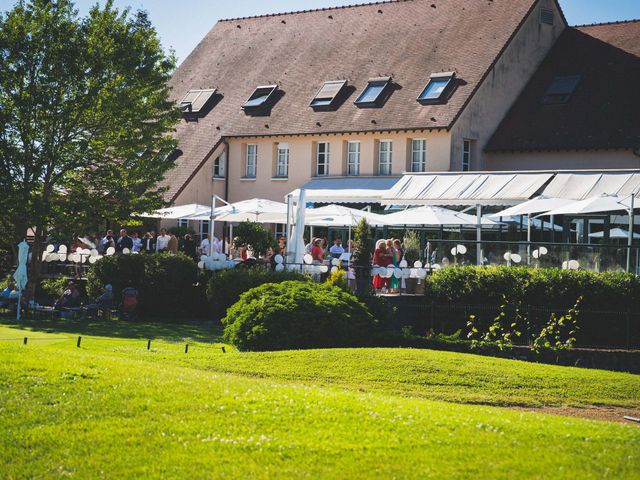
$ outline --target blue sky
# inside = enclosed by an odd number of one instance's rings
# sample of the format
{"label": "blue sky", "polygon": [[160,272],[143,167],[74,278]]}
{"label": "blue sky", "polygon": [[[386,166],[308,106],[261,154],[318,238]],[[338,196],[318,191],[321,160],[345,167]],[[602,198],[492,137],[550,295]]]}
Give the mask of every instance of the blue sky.
{"label": "blue sky", "polygon": [[[360,3],[370,3],[363,0],[190,0],[116,0],[115,4],[119,7],[131,6],[133,10],[141,8],[147,10],[161,37],[165,47],[172,47],[175,51],[181,62],[212,27],[218,19],[291,11]],[[640,19],[640,0],[559,0],[570,25],[633,19]],[[88,9],[97,0],[75,0],[81,14],[85,14]],[[5,11],[11,8],[16,0],[0,0],[0,11]],[[99,0],[102,5],[105,0]]]}

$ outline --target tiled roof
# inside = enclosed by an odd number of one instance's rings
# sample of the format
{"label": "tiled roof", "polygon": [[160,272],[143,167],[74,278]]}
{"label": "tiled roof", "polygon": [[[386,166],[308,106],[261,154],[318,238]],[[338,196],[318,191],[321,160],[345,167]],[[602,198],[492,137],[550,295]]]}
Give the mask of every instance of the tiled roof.
{"label": "tiled roof", "polygon": [[[171,83],[174,98],[178,101],[191,89],[216,88],[221,99],[209,113],[197,121],[181,121],[176,133],[182,155],[178,158],[176,167],[167,178],[170,199],[175,197],[221,136],[238,136],[448,128],[534,4],[536,0],[407,0],[218,22],[176,71]],[[455,71],[459,84],[445,105],[422,105],[415,101],[433,72]],[[325,80],[349,79],[349,96],[336,111],[315,112],[309,103]],[[371,77],[392,76],[395,88],[382,108],[362,109],[352,103]],[[280,95],[268,116],[249,116],[240,108],[257,86],[278,83]]]}
{"label": "tiled roof", "polygon": [[[640,141],[640,21],[632,21],[574,27],[565,30],[554,47],[501,124],[486,147],[487,151],[581,149],[639,148]],[[566,104],[543,105],[541,99],[555,76],[580,75],[580,81]]]}

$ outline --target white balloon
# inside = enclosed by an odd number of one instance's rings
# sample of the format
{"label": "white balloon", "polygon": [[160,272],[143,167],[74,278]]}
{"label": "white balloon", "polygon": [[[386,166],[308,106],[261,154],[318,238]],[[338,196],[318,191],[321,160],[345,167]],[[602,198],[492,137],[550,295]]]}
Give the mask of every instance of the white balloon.
{"label": "white balloon", "polygon": [[319,268],[320,273],[327,273],[329,269],[329,266],[325,265],[321,265]]}
{"label": "white balloon", "polygon": [[81,256],[81,261],[82,263],[86,263],[88,258],[90,257],[85,256]]}
{"label": "white balloon", "polygon": [[131,252],[129,248],[123,248],[122,253],[125,254],[129,254]]}
{"label": "white balloon", "polygon": [[52,253],[47,257],[47,261],[57,261],[59,259],[58,254],[54,253]]}
{"label": "white balloon", "polygon": [[417,268],[414,268],[410,269],[410,277],[413,278],[417,278],[418,276],[418,270]]}
{"label": "white balloon", "polygon": [[398,279],[402,278],[402,269],[398,268],[394,268],[394,270],[393,275]]}
{"label": "white balloon", "polygon": [[207,261],[209,257],[204,255],[200,256],[200,261],[204,261],[205,262]]}
{"label": "white balloon", "polygon": [[201,260],[202,261],[199,261],[197,265],[199,269],[203,270],[205,267],[205,262]]}
{"label": "white balloon", "polygon": [[218,255],[218,260],[221,261],[226,261],[227,259],[227,258],[226,254],[222,253],[221,253],[219,254]]}
{"label": "white balloon", "polygon": [[419,279],[423,279],[426,277],[427,273],[426,269],[420,268],[422,269],[418,269],[417,274]]}
{"label": "white balloon", "polygon": [[304,263],[309,265],[310,264],[313,262],[313,257],[309,254],[305,254],[303,258]]}
{"label": "white balloon", "polygon": [[331,272],[332,274],[338,271],[339,270],[337,266],[336,267],[335,265],[331,267]]}
{"label": "white balloon", "polygon": [[450,262],[450,260],[446,257],[444,257],[441,262],[443,267],[445,267],[449,266]]}
{"label": "white balloon", "polygon": [[275,266],[275,271],[280,272],[284,270],[284,265],[281,263],[277,263]]}
{"label": "white balloon", "polygon": [[384,277],[386,278],[390,278],[394,275],[395,271],[395,268],[393,267],[388,267],[385,272]]}
{"label": "white balloon", "polygon": [[536,249],[532,252],[532,256],[536,259],[538,259],[540,256],[540,251]]}
{"label": "white balloon", "polygon": [[46,260],[49,254],[49,252],[45,250],[45,251],[42,252],[42,261],[48,261]]}
{"label": "white balloon", "polygon": [[97,257],[99,254],[97,250],[98,249],[91,249],[90,252],[89,252],[92,257]]}
{"label": "white balloon", "polygon": [[422,268],[423,265],[421,261],[415,261],[414,264],[414,268],[416,268],[417,269]]}
{"label": "white balloon", "polygon": [[67,249],[66,245],[60,245],[58,249],[58,253],[62,253],[65,254],[67,253]]}
{"label": "white balloon", "polygon": [[44,261],[48,262],[52,262],[53,261],[52,254],[49,253],[44,259]]}
{"label": "white balloon", "polygon": [[451,252],[451,254],[455,256],[456,255],[459,253],[457,249],[457,247],[453,247],[450,252]]}
{"label": "white balloon", "polygon": [[51,244],[47,246],[46,249],[47,252],[50,253],[54,252],[55,248],[53,244],[52,246]]}
{"label": "white balloon", "polygon": [[568,269],[568,266],[569,262],[567,261],[563,261],[562,265],[562,269]]}
{"label": "white balloon", "polygon": [[578,261],[576,260],[569,260],[568,264],[568,268],[574,270],[575,270],[579,269],[580,265]]}
{"label": "white balloon", "polygon": [[432,267],[433,270],[436,271],[441,270],[443,267],[439,264],[434,264]]}
{"label": "white balloon", "polygon": [[91,250],[87,248],[85,249],[83,249],[79,252],[85,255],[89,255],[91,254]]}
{"label": "white balloon", "polygon": [[217,261],[219,260],[219,254],[216,252],[211,253],[211,256],[210,256],[212,260]]}
{"label": "white balloon", "polygon": [[522,261],[522,257],[518,254],[512,254],[511,257],[511,261],[515,263],[519,263]]}
{"label": "white balloon", "polygon": [[89,257],[89,263],[91,264],[95,264],[97,260],[98,260],[96,256],[93,256]]}
{"label": "white balloon", "polygon": [[339,259],[335,258],[334,257],[331,261],[331,265],[333,266],[337,266],[339,263]]}
{"label": "white balloon", "polygon": [[407,268],[403,268],[402,271],[402,278],[410,278],[411,274],[411,269]]}
{"label": "white balloon", "polygon": [[465,245],[462,245],[460,244],[456,246],[457,250],[459,254],[463,254],[463,255],[467,253],[467,249]]}
{"label": "white balloon", "polygon": [[[275,255],[274,259],[277,265],[278,264],[282,264],[284,260],[283,256],[279,254],[278,254],[276,255]],[[281,271],[283,270],[279,270],[277,271]]]}
{"label": "white balloon", "polygon": [[401,268],[407,268],[408,266],[408,262],[404,259],[400,261],[399,266]]}
{"label": "white balloon", "polygon": [[506,261],[510,261],[512,257],[512,256],[511,252],[506,252],[503,256],[503,257]]}
{"label": "white balloon", "polygon": [[548,249],[547,248],[543,246],[544,247],[540,247],[540,252],[542,255],[546,255],[548,253]]}
{"label": "white balloon", "polygon": [[115,252],[115,248],[113,247],[109,247],[106,252],[106,255],[110,256],[114,254]]}

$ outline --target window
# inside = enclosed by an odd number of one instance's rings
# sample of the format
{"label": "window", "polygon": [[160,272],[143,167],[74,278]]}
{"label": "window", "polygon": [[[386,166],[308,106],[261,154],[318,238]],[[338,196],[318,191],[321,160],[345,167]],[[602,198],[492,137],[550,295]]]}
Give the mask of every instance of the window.
{"label": "window", "polygon": [[224,178],[225,176],[226,152],[224,152],[216,158],[213,163],[213,178]]}
{"label": "window", "polygon": [[379,167],[378,171],[379,175],[392,175],[392,141],[386,140],[381,140],[379,143]]}
{"label": "window", "polygon": [[426,140],[422,139],[412,139],[411,164],[411,172],[426,172]]}
{"label": "window", "polygon": [[471,171],[472,151],[472,141],[468,140],[463,140],[462,161],[462,171]]}
{"label": "window", "polygon": [[418,98],[418,102],[425,104],[437,103],[447,99],[447,90],[455,76],[455,72],[445,72],[443,73],[432,74],[428,83]]}
{"label": "window", "polygon": [[253,93],[249,98],[242,106],[243,109],[247,109],[258,108],[266,105],[268,101],[272,96],[277,89],[277,85],[271,85],[267,86],[261,86],[257,87]]}
{"label": "window", "polygon": [[180,105],[184,113],[199,113],[214,95],[217,89],[204,89],[202,90],[190,90],[185,97],[181,100]]}
{"label": "window", "polygon": [[199,222],[199,232],[200,238],[204,238],[210,231],[210,221],[208,220],[203,220]]}
{"label": "window", "polygon": [[245,173],[245,178],[256,178],[257,162],[257,144],[248,144],[246,147]]}
{"label": "window", "polygon": [[286,238],[287,237],[286,228],[286,224],[275,224],[275,235],[276,239],[278,239],[282,237]]}
{"label": "window", "polygon": [[382,77],[378,78],[370,79],[367,86],[355,101],[355,104],[362,107],[373,106],[378,106],[384,97],[383,93],[384,93],[390,83],[391,79],[390,77]]}
{"label": "window", "polygon": [[329,173],[329,142],[318,142],[317,145],[316,170],[316,176],[327,176]]}
{"label": "window", "polygon": [[289,148],[288,144],[280,143],[277,148],[276,171],[276,177],[283,178],[288,177],[289,155]]}
{"label": "window", "polygon": [[579,82],[581,77],[577,74],[572,76],[559,76],[554,78],[550,86],[546,92],[542,100],[543,104],[557,104],[566,103],[573,93]]}
{"label": "window", "polygon": [[358,176],[360,167],[360,142],[348,142],[347,159],[347,176]]}
{"label": "window", "polygon": [[317,93],[311,103],[311,106],[315,108],[330,107],[344,87],[348,82],[344,80],[342,81],[327,81]]}
{"label": "window", "polygon": [[188,221],[189,223],[188,219],[178,219],[177,224],[178,227],[181,228],[188,228],[189,224]]}
{"label": "window", "polygon": [[549,25],[553,25],[554,23],[554,14],[553,10],[544,7],[540,9],[540,23]]}

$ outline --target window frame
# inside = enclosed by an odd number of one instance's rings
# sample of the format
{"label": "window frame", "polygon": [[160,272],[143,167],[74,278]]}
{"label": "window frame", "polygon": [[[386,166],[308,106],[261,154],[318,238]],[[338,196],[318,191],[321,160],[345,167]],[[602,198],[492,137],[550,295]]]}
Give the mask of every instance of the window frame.
{"label": "window frame", "polygon": [[[262,108],[268,104],[271,99],[278,88],[278,85],[262,85],[255,88],[253,92],[247,100],[242,104],[241,108],[244,110],[249,110]],[[249,103],[261,97],[265,98],[259,103]]]}
{"label": "window frame", "polygon": [[[289,163],[290,153],[288,144],[278,144],[276,148],[276,161],[275,178],[288,178]],[[287,152],[284,156],[284,163],[281,163],[282,158],[281,156],[281,152]],[[281,166],[283,169],[284,174],[281,171]]]}
{"label": "window frame", "polygon": [[[424,105],[443,103],[446,103],[450,95],[452,86],[455,78],[455,72],[445,72],[441,73],[431,74],[429,81],[418,96],[417,101]],[[433,97],[425,98],[425,97],[433,83],[445,81],[445,84],[440,93],[437,97]]]}
{"label": "window frame", "polygon": [[[423,138],[416,138],[411,140],[411,146],[410,171],[413,173],[419,173],[426,172],[427,162],[427,139]],[[422,157],[418,164],[423,167],[418,170],[413,166],[417,164],[414,159],[416,153],[421,153]],[[423,148],[419,149],[415,147],[416,142],[422,142]]]}
{"label": "window frame", "polygon": [[[544,105],[555,105],[568,103],[568,102],[575,92],[579,85],[582,79],[582,75],[577,74],[573,75],[557,75],[552,79],[541,100]],[[564,79],[570,79],[575,81],[571,89],[560,93],[553,92],[555,83]]]}
{"label": "window frame", "polygon": [[[245,151],[245,174],[243,178],[252,179],[257,178],[257,163],[258,149],[258,145],[254,143],[250,144],[246,144]],[[251,175],[249,174],[250,166],[250,160],[252,160],[252,166],[253,174]],[[250,153],[251,147],[253,147],[253,153]]]}
{"label": "window frame", "polygon": [[[380,105],[385,97],[386,93],[391,82],[391,77],[381,77],[369,79],[366,86],[358,96],[354,102],[355,105],[359,107],[376,107]],[[372,99],[364,100],[364,99],[371,88],[380,86],[381,87],[379,92]]]}
{"label": "window frame", "polygon": [[[344,89],[347,84],[347,80],[335,80],[331,81],[325,81],[320,89],[316,93],[310,103],[310,106],[315,109],[324,109],[331,108]],[[335,85],[339,87],[335,94],[331,97],[325,96],[320,96],[322,92],[328,85]]]}
{"label": "window frame", "polygon": [[[361,147],[361,141],[347,141],[347,150],[346,173],[347,176],[360,176]],[[357,148],[353,151],[351,150],[352,146]]]}
{"label": "window frame", "polygon": [[[393,140],[379,140],[378,145],[378,176],[388,176],[392,175],[393,153]],[[388,169],[388,173],[384,173],[382,168],[383,164],[382,160],[383,158],[383,152],[388,157],[384,163]],[[383,151],[382,144],[388,144],[389,150]]]}
{"label": "window frame", "polygon": [[[330,142],[316,142],[316,167],[315,172],[317,177],[329,176],[330,148]],[[320,166],[323,165],[324,173],[320,173]],[[321,145],[325,147],[325,149],[322,153],[320,150]],[[321,155],[323,159],[322,164],[320,161]]]}
{"label": "window frame", "polygon": [[471,171],[471,165],[473,154],[473,140],[467,139],[463,139],[462,155],[461,164],[461,171],[466,172]]}
{"label": "window frame", "polygon": [[213,164],[213,179],[221,179],[226,178],[225,164],[226,162],[226,152],[224,152],[214,159]]}

